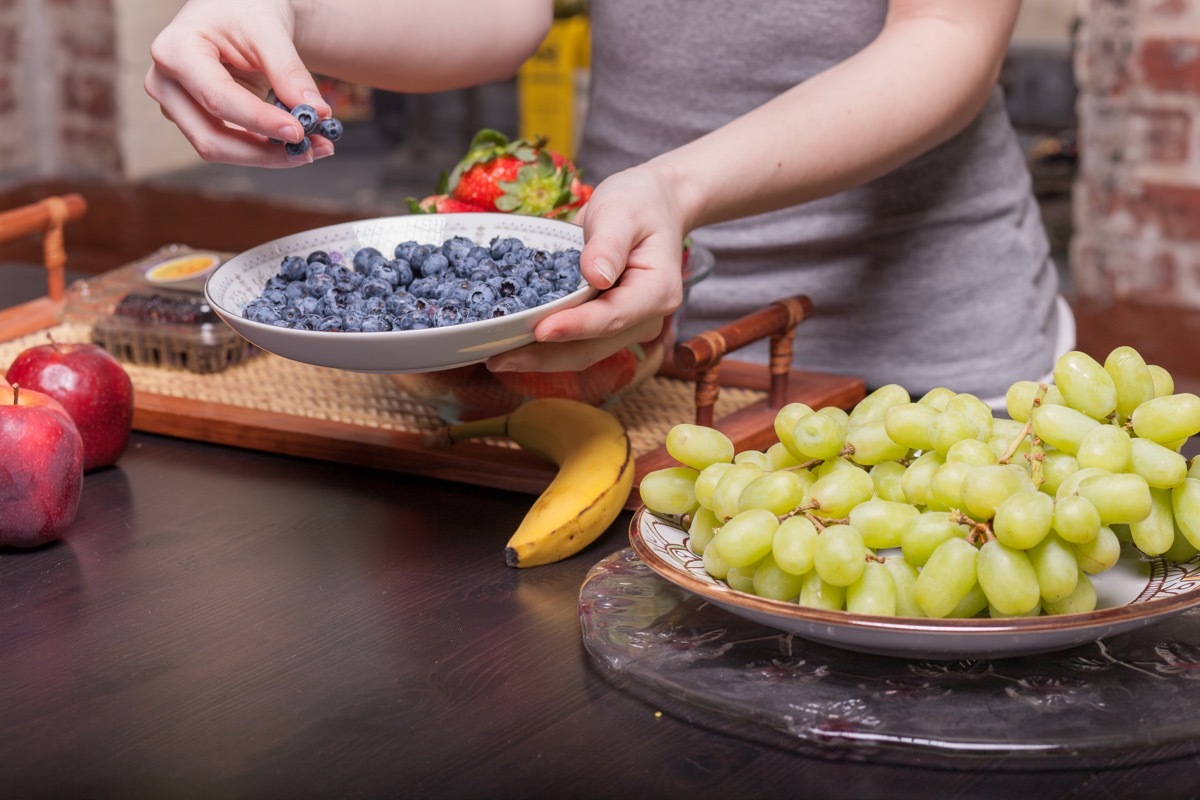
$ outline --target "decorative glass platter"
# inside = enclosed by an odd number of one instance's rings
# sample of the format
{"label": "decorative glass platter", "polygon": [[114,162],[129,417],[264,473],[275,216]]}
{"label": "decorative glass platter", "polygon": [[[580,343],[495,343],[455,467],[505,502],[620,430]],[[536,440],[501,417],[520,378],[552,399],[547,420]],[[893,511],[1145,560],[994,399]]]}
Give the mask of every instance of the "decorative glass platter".
{"label": "decorative glass platter", "polygon": [[[992,769],[1041,769],[1147,763],[1196,754],[1200,729],[1200,610],[1184,608],[1123,632],[1039,655],[947,659],[874,655],[826,644],[736,612],[657,573],[631,547],[618,551],[592,567],[580,591],[579,610],[585,647],[607,679],[649,705],[726,734],[829,758],[924,763],[942,768],[972,768],[984,758]],[[638,522],[642,529],[658,527],[643,516]],[[958,630],[957,636],[974,636],[977,632]]]}

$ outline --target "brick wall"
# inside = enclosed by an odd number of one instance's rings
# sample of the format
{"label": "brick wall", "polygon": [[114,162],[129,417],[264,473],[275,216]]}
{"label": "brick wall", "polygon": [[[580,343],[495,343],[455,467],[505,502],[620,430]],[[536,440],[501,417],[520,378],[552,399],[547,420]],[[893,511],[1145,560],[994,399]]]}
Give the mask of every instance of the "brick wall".
{"label": "brick wall", "polygon": [[1078,294],[1089,299],[1129,299],[1152,304],[1200,308],[1200,0],[1081,0],[1081,26],[1076,44],[1080,164],[1074,199],[1075,232],[1071,246],[1071,276]]}
{"label": "brick wall", "polygon": [[121,174],[122,162],[117,131],[116,74],[117,66],[113,0],[0,0],[0,131],[0,183],[12,183],[31,178],[60,177],[114,178]]}
{"label": "brick wall", "polygon": [[27,98],[21,89],[25,73],[23,63],[27,50],[22,31],[26,29],[26,8],[22,0],[0,0],[0,129],[8,133],[0,138],[0,175],[28,172],[34,162],[34,157],[26,107]]}

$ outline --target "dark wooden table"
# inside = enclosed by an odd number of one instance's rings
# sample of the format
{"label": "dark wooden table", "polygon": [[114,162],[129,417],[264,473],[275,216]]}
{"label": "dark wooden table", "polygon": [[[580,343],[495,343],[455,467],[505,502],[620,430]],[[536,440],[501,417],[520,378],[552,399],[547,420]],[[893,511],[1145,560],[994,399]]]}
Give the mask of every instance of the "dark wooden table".
{"label": "dark wooden table", "polygon": [[[791,752],[719,730],[710,720],[643,701],[617,685],[583,648],[576,604],[579,587],[591,565],[626,544],[626,514],[594,545],[566,562],[520,571],[504,566],[502,546],[531,503],[529,496],[136,433],[118,466],[87,474],[78,517],[61,543],[34,551],[0,551],[0,797],[167,798],[760,798],[1179,798],[1200,792],[1200,759],[1193,753],[1154,764],[1126,767],[1134,752],[1099,767],[1037,770],[991,758],[960,764],[847,761]],[[13,269],[0,267],[0,306],[17,282]]]}

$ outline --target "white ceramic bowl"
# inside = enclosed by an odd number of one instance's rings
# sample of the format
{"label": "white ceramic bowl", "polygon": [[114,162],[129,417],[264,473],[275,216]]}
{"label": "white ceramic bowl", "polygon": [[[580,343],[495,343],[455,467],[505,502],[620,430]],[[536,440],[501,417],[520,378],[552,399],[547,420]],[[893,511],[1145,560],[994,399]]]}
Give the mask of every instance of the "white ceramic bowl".
{"label": "white ceramic bowl", "polygon": [[316,249],[340,253],[348,262],[361,247],[372,246],[389,255],[397,244],[410,240],[437,246],[450,238],[461,235],[484,247],[495,237],[518,237],[526,246],[551,251],[583,247],[582,228],[572,223],[513,214],[491,213],[456,214],[410,215],[369,219],[327,226],[273,240],[231,258],[212,272],[205,285],[205,295],[216,313],[248,341],[266,351],[295,361],[352,371],[386,373],[424,372],[466,366],[533,341],[532,331],[540,320],[559,310],[579,305],[597,294],[595,289],[585,284],[567,296],[538,307],[504,317],[439,328],[371,333],[357,332],[333,333],[282,328],[249,320],[242,316],[243,308],[261,293],[268,279],[277,273],[284,255],[306,255]]}

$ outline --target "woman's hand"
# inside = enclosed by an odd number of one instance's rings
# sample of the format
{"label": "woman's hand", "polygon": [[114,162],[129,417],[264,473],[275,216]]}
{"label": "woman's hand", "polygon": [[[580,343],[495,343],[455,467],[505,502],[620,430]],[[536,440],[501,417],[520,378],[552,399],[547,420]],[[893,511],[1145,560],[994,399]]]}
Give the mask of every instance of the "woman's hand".
{"label": "woman's hand", "polygon": [[311,104],[322,118],[331,114],[294,44],[295,18],[287,0],[259,3],[251,10],[238,0],[191,0],[155,39],[151,47],[152,65],[144,81],[147,93],[160,104],[163,115],[177,125],[201,157],[209,161],[251,166],[282,167],[306,163],[334,152],[332,143],[322,137],[312,137],[312,148],[300,156],[289,156],[282,145],[268,141],[300,142],[304,135],[303,128],[291,114],[264,100],[272,87],[282,101],[290,107],[303,103]]}
{"label": "woman's hand", "polygon": [[682,300],[681,263],[685,231],[683,219],[674,201],[669,175],[648,164],[621,172],[600,183],[576,219],[584,228],[585,244],[581,256],[581,269],[586,280],[602,292],[596,299],[545,318],[534,331],[537,342],[491,358],[487,366],[494,371],[546,371],[581,370],[628,345],[653,339],[661,330],[665,318],[678,308]]}

